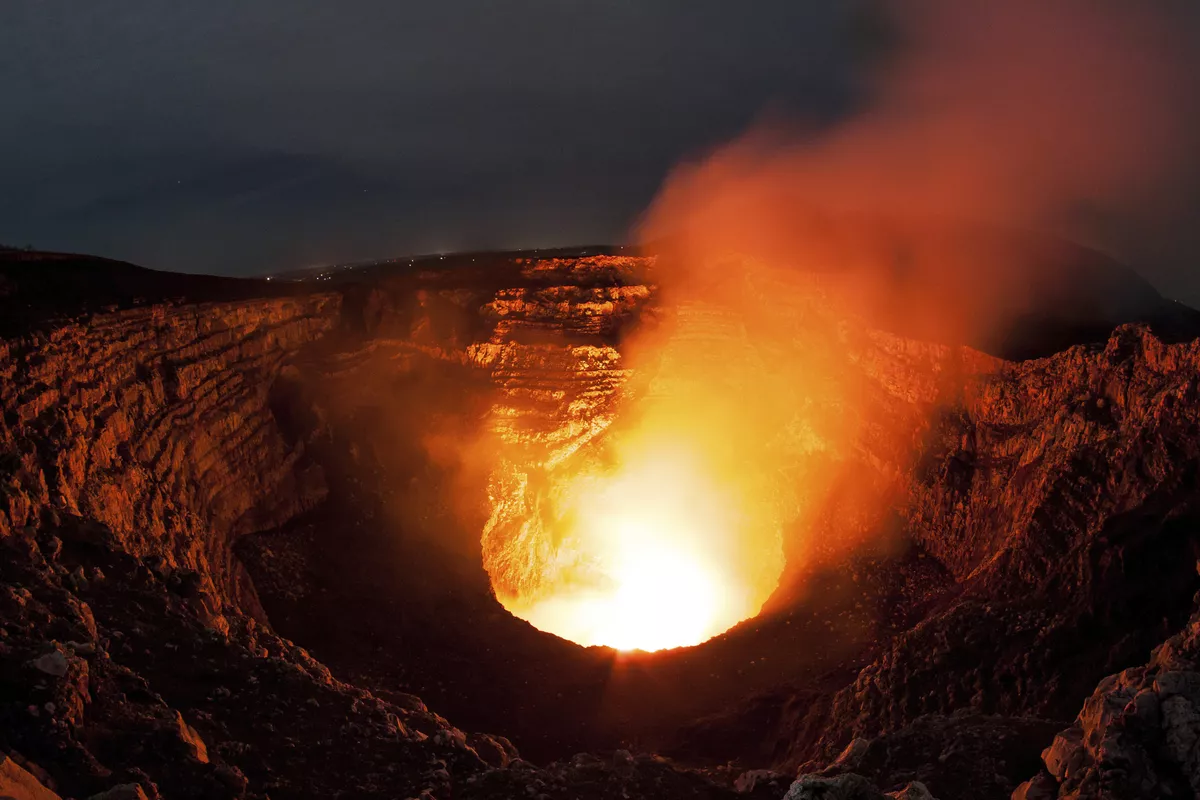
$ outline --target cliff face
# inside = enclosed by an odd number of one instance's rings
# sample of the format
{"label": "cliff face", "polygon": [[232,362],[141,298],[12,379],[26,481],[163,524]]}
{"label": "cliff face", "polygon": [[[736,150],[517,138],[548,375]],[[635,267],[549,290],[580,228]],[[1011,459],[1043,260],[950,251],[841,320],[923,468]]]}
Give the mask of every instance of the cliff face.
{"label": "cliff face", "polygon": [[[692,344],[723,353],[754,339],[752,325],[782,326],[798,349],[750,352],[754,358],[817,358],[839,391],[801,380],[786,400],[786,445],[799,455],[788,501],[798,512],[785,544],[789,567],[763,614],[698,648],[626,662],[543,635],[505,613],[493,594],[518,593],[555,553],[538,521],[557,477],[595,456],[636,386],[625,346],[639,325],[674,324],[658,304],[651,261],[594,257],[501,262],[358,276],[318,294],[301,285],[176,284],[125,270],[118,285],[157,287],[145,297],[122,288],[98,308],[85,292],[59,307],[28,273],[4,272],[9,302],[26,302],[20,326],[0,341],[0,536],[6,549],[0,644],[2,748],[22,753],[32,774],[80,796],[120,782],[162,787],[167,796],[311,796],[314,788],[373,796],[726,797],[727,789],[650,757],[581,756],[539,769],[520,761],[505,738],[464,733],[408,693],[470,726],[509,735],[543,761],[632,742],[698,761],[861,773],[890,790],[919,777],[939,796],[1005,797],[1039,770],[1039,754],[1097,692],[1036,781],[1039,791],[1069,793],[1114,778],[1106,735],[1132,737],[1142,706],[1119,718],[1093,711],[1152,693],[1173,714],[1196,693],[1158,685],[1156,675],[1195,668],[1189,649],[1169,664],[1161,649],[1147,669],[1099,684],[1103,676],[1148,663],[1151,649],[1182,627],[1195,608],[1200,442],[1200,344],[1168,344],[1140,325],[1035,361],[1005,361],[964,347],[916,341],[836,314],[820,278],[757,285],[779,318],[734,321],[696,305],[674,310]],[[1137,738],[1140,786],[1185,787],[1190,755],[1162,756],[1160,739]],[[329,751],[343,764],[311,785],[306,777]],[[472,447],[485,438],[501,447],[481,461]],[[778,781],[762,781],[759,797],[779,796]]]}
{"label": "cliff face", "polygon": [[[981,747],[973,767],[962,765],[950,785],[1002,798],[1015,788],[1018,761],[1029,771],[1033,747],[999,765],[988,750],[1020,738],[1030,725],[1046,728],[1069,719],[1102,676],[1142,663],[1152,649],[1187,621],[1199,583],[1196,574],[1198,427],[1197,397],[1200,350],[1195,343],[1166,345],[1140,326],[1120,327],[1104,347],[1074,348],[1049,358],[1007,365],[969,381],[958,401],[943,407],[912,480],[905,512],[908,534],[951,572],[956,582],[921,622],[882,645],[876,658],[823,709],[808,707],[801,735],[791,741],[792,764],[813,756],[826,764],[854,741],[853,756],[834,768],[868,773],[886,783],[912,774],[912,764],[936,759],[948,740],[960,743],[960,758]],[[908,747],[908,765],[895,764],[895,751]],[[1077,766],[1067,789],[1078,789],[1082,767]],[[1115,793],[1082,796],[1151,796]]]}
{"label": "cliff face", "polygon": [[966,387],[961,404],[948,410],[935,444],[926,456],[928,472],[913,486],[910,522],[912,533],[962,581],[1017,580],[1036,585],[1056,566],[1065,550],[1103,534],[1106,523],[1145,507],[1154,497],[1180,515],[1190,510],[1189,480],[1196,458],[1197,347],[1194,343],[1166,345],[1142,326],[1120,327],[1102,348],[1074,348],[1055,357],[1011,365]]}
{"label": "cliff face", "polygon": [[285,441],[268,408],[269,389],[280,369],[295,352],[333,329],[339,320],[338,295],[311,295],[291,298],[196,304],[160,304],[99,314],[0,343],[0,391],[3,500],[0,504],[0,530],[7,534],[38,522],[50,507],[103,523],[121,538],[126,551],[141,557],[158,556],[212,578],[221,597],[252,600],[230,554],[229,543],[236,534],[278,525],[322,499],[323,475],[306,459],[302,444]]}

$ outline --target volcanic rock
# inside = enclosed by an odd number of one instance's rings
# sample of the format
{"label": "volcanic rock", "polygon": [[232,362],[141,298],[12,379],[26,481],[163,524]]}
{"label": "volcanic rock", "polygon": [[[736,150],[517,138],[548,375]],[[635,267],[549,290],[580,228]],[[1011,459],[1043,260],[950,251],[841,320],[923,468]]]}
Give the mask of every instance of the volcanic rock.
{"label": "volcanic rock", "polygon": [[57,677],[61,677],[66,674],[68,667],[68,663],[65,654],[58,649],[53,652],[40,656],[31,662],[32,666],[42,672]]}
{"label": "volcanic rock", "polygon": [[889,797],[895,798],[895,800],[936,800],[925,785],[919,782],[914,782],[909,784],[903,790],[888,793]]}
{"label": "volcanic rock", "polygon": [[1200,612],[1189,620],[1185,628],[1155,649],[1149,663],[1103,678],[1076,717],[1074,726],[1058,734],[1043,756],[1046,770],[1021,787],[1025,797],[1101,798],[1189,796],[1200,788],[1200,764],[1196,748],[1200,735]]}
{"label": "volcanic rock", "polygon": [[809,775],[802,775],[793,783],[783,800],[883,800],[887,796],[875,788],[867,779],[853,773],[847,773],[834,777],[825,777]]}
{"label": "volcanic rock", "polygon": [[140,784],[123,784],[92,796],[88,800],[148,800],[146,793]]}
{"label": "volcanic rock", "polygon": [[0,796],[14,800],[60,800],[58,795],[44,786],[37,778],[17,763],[6,754],[0,752]]}
{"label": "volcanic rock", "polygon": [[[538,553],[499,563],[493,583],[482,568],[529,519],[547,490],[530,464],[558,464],[603,435],[630,380],[620,350],[628,331],[659,314],[648,261],[618,257],[498,260],[476,268],[371,273],[330,284],[192,279],[74,257],[52,256],[3,268],[7,290],[0,366],[0,751],[27,753],[65,797],[122,791],[153,797],[533,797],[570,798],[733,797],[735,775],[805,771],[786,796],[807,797],[1185,797],[1200,791],[1195,755],[1200,715],[1195,527],[1200,520],[1200,345],[1148,325],[1058,327],[1045,358],[1005,361],[954,343],[926,343],[835,316],[817,278],[761,288],[784,314],[799,320],[863,397],[854,437],[811,436],[818,463],[806,480],[834,471],[854,476],[805,528],[814,541],[867,542],[886,529],[888,545],[801,570],[798,545],[779,590],[762,615],[696,649],[625,661],[547,637],[503,612],[494,592],[515,589]],[[463,507],[463,485],[484,496],[488,478],[446,443],[472,437],[486,421],[513,449],[491,507]],[[780,796],[780,783],[756,779],[738,785],[750,797]]]}
{"label": "volcanic rock", "polygon": [[865,778],[853,773],[845,773],[832,777],[827,777],[812,775],[801,775],[788,790],[783,800],[885,800],[890,797],[896,800],[936,800],[925,785],[916,781],[910,783],[896,791],[885,793],[881,792]]}
{"label": "volcanic rock", "polygon": [[734,789],[740,793],[747,794],[758,791],[775,790],[785,791],[793,781],[790,777],[776,771],[759,769],[747,771],[738,776],[734,782]]}

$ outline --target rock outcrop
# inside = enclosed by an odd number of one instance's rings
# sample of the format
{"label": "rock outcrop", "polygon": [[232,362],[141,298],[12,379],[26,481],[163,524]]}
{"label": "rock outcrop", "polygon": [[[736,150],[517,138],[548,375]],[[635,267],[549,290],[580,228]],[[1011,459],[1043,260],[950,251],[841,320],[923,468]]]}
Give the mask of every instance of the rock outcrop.
{"label": "rock outcrop", "polygon": [[[1194,343],[1166,345],[1141,326],[1120,327],[1104,347],[1076,347],[1047,359],[1009,364],[968,381],[960,399],[946,406],[930,432],[925,456],[914,471],[905,509],[907,533],[951,572],[956,582],[920,622],[888,642],[850,685],[835,694],[827,711],[810,709],[804,733],[792,742],[792,762],[828,763],[855,739],[877,739],[881,754],[898,741],[918,737],[929,715],[999,715],[1016,749],[994,775],[974,784],[979,796],[1007,796],[1031,755],[1045,746],[1033,733],[1073,714],[1077,703],[1104,674],[1135,664],[1189,617],[1197,587],[1195,542],[1197,490],[1200,348]],[[949,724],[941,737],[972,747],[960,724]],[[881,775],[886,786],[905,770],[897,763]],[[1053,748],[1058,754],[1075,741],[1068,735]]]}
{"label": "rock outcrop", "polygon": [[387,700],[338,680],[305,650],[247,616],[230,613],[228,626],[213,628],[202,599],[177,580],[181,571],[163,564],[156,568],[113,545],[116,539],[97,540],[95,524],[68,516],[0,539],[0,686],[0,749],[23,756],[26,766],[0,760],[0,790],[17,798],[86,797],[107,792],[109,797],[228,798],[348,796],[501,798],[734,797],[702,777],[677,770],[660,759],[625,755],[606,760],[588,756],[542,768],[523,762],[505,738],[461,731],[415,698],[396,695]]}
{"label": "rock outcrop", "polygon": [[32,774],[7,754],[0,754],[0,792],[5,797],[14,800],[59,800],[58,795],[48,789]]}
{"label": "rock outcrop", "polygon": [[73,513],[107,526],[127,551],[194,570],[217,596],[255,606],[247,582],[229,553],[232,536],[278,524],[312,506],[324,496],[323,476],[305,456],[302,444],[285,441],[268,405],[270,387],[290,355],[337,327],[340,299],[338,295],[302,295],[293,297],[201,304],[160,304],[96,314],[0,342],[0,452],[0,532],[10,533],[38,523],[40,516]]}
{"label": "rock outcrop", "polygon": [[846,773],[831,777],[801,775],[790,787],[783,800],[936,800],[925,785],[919,782],[912,782],[902,789],[885,794],[877,789],[871,782],[859,775],[852,773]]}
{"label": "rock outcrop", "polygon": [[1185,628],[1155,649],[1148,663],[1106,677],[1084,703],[1072,726],[1057,733],[1042,754],[1043,770],[1019,787],[1012,797],[1022,800],[1041,798],[1081,798],[1190,797],[1200,791],[1200,763],[1196,745],[1200,735],[1200,617],[1194,615]]}

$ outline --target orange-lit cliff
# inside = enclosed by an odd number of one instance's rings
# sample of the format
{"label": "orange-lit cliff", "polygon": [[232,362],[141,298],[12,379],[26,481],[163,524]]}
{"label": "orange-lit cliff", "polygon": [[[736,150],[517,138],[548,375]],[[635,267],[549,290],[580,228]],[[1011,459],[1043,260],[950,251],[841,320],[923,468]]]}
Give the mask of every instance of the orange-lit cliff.
{"label": "orange-lit cliff", "polygon": [[[828,274],[753,272],[738,298],[772,311],[752,320],[697,301],[664,303],[653,258],[564,254],[381,266],[320,282],[240,282],[142,274],[129,266],[83,259],[3,263],[9,316],[3,343],[3,645],[3,748],[13,763],[61,796],[86,796],[123,783],[177,797],[305,797],[318,789],[360,796],[734,797],[734,778],[754,797],[782,797],[797,771],[847,789],[846,771],[867,776],[855,797],[922,779],[938,797],[1006,797],[1035,775],[1038,790],[1072,797],[1083,781],[1134,781],[1160,792],[1184,791],[1193,763],[1136,722],[1152,705],[1170,744],[1196,668],[1187,626],[1197,585],[1193,541],[1200,353],[1186,332],[1190,317],[1168,304],[1144,306],[1128,319],[1042,327],[1041,358],[1022,360],[1032,340],[987,354],[952,341],[925,342],[854,309]],[[699,456],[669,478],[677,486],[716,452],[745,467],[702,486],[734,486],[753,526],[709,541],[733,577],[762,571],[767,589],[695,647],[646,655],[583,647],[526,624],[529,597],[551,597],[572,575],[568,556],[591,546],[568,513],[623,514],[622,503],[682,513],[682,530],[656,543],[683,547],[726,506],[676,504],[655,460],[644,462],[646,421],[699,438]],[[90,274],[105,290],[73,296],[47,282],[55,274]],[[582,474],[600,483],[601,507],[566,503]],[[716,396],[694,383],[694,360],[732,390]],[[1139,766],[1117,774],[1114,747]],[[1127,714],[1095,711],[1142,697]]]}

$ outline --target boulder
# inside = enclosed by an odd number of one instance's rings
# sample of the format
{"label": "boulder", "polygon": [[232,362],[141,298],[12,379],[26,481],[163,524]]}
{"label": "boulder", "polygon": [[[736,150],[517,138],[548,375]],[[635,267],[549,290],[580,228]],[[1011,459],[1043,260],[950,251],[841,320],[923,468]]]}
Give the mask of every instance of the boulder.
{"label": "boulder", "polygon": [[887,800],[887,795],[882,794],[868,779],[853,773],[847,773],[831,777],[824,777],[816,775],[800,775],[792,785],[785,796],[784,800]]}
{"label": "boulder", "polygon": [[88,800],[148,800],[148,796],[140,784],[134,783],[122,784],[100,793],[91,796]]}
{"label": "boulder", "polygon": [[31,663],[34,668],[50,676],[59,677],[66,675],[68,668],[68,664],[66,656],[61,650],[56,650],[50,653],[44,654],[34,659]]}
{"label": "boulder", "polygon": [[1050,774],[1042,772],[1030,780],[1023,783],[1015,790],[1012,796],[1012,800],[1054,800],[1058,795],[1058,784]]}
{"label": "boulder", "polygon": [[923,782],[913,781],[897,792],[889,792],[887,796],[896,800],[936,800]]}
{"label": "boulder", "polygon": [[7,800],[61,800],[59,795],[47,788],[27,770],[18,764],[6,754],[0,752],[0,798]]}
{"label": "boulder", "polygon": [[1052,743],[1043,753],[1042,758],[1050,775],[1060,780],[1065,777],[1068,765],[1081,749],[1083,740],[1083,731],[1078,727],[1072,727],[1056,735]]}
{"label": "boulder", "polygon": [[770,770],[759,769],[745,772],[739,775],[734,782],[734,789],[740,793],[751,793],[764,786],[769,787],[777,785],[787,785],[790,781],[784,774]]}

